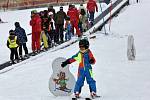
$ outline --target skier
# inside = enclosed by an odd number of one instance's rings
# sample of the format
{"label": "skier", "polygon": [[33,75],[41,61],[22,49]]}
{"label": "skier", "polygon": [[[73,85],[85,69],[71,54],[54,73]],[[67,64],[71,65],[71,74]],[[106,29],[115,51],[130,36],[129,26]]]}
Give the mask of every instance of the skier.
{"label": "skier", "polygon": [[50,41],[49,30],[50,32],[49,27],[50,19],[48,15],[48,11],[47,10],[43,10],[45,11],[42,11],[41,16],[40,16],[42,20],[41,29],[42,27],[41,37],[41,41],[43,41],[44,45],[44,50],[48,50],[49,45],[47,44],[51,42],[48,41]]}
{"label": "skier", "polygon": [[88,21],[87,12],[85,11],[87,11],[85,7],[84,8],[83,4],[80,4],[79,11],[80,12],[79,19],[79,26],[81,33],[86,31],[88,28]]}
{"label": "skier", "polygon": [[56,33],[56,30],[54,18],[54,14],[51,12],[49,12],[50,21],[49,30],[50,30],[49,33],[50,38],[50,42],[49,45],[50,43],[49,47],[53,47],[55,43],[55,37],[54,37]]}
{"label": "skier", "polygon": [[[11,63],[13,64],[17,63],[15,61],[16,60],[18,63],[19,61],[18,57],[19,59],[17,49],[19,45],[19,41],[16,35],[15,34],[14,30],[10,30],[9,32],[9,36],[7,42],[7,46],[10,50],[11,51],[10,56]],[[14,54],[15,56],[15,60],[14,59]]]}
{"label": "skier", "polygon": [[79,37],[81,37],[81,33],[78,26],[79,18],[79,13],[77,9],[77,7],[76,9],[74,5],[69,5],[69,8],[67,12],[67,16],[71,17],[70,18],[70,20],[72,27],[72,32],[74,36],[74,26],[76,30],[76,35]]}
{"label": "skier", "polygon": [[19,46],[19,55],[20,59],[23,59],[22,52],[22,47],[23,47],[25,52],[25,56],[23,57],[28,58],[29,57],[28,53],[28,49],[26,45],[27,39],[26,33],[24,29],[21,27],[19,22],[15,22],[15,30],[14,30],[16,35],[17,35],[20,45]]}
{"label": "skier", "polygon": [[32,10],[34,11],[31,11],[31,17],[30,24],[32,27],[32,49],[34,56],[35,54],[40,52],[40,37],[42,29],[41,28],[41,23],[42,21],[39,15],[36,10]]}
{"label": "skier", "polygon": [[[57,42],[63,43],[64,41],[63,37],[64,38],[63,30],[64,32],[64,22],[67,16],[65,12],[64,13],[63,8],[61,5],[60,9],[61,10],[57,12],[56,15],[56,35],[55,35],[57,39],[56,38]],[[59,42],[59,40],[60,40],[60,41]]]}
{"label": "skier", "polygon": [[71,28],[72,30],[71,21],[70,23],[70,18],[71,17],[67,16],[65,26],[65,32],[66,30],[65,35],[65,41],[67,41],[71,39],[72,35]]}
{"label": "skier", "polygon": [[48,9],[48,13],[52,12],[53,14],[53,18],[55,22],[55,17],[56,13],[54,7],[51,5],[49,5]]}
{"label": "skier", "polygon": [[97,1],[92,0],[88,0],[87,5],[87,9],[89,13],[89,19],[91,26],[93,26],[94,20],[95,8],[97,13],[98,12],[98,8],[96,2]]}
{"label": "skier", "polygon": [[77,98],[81,97],[79,96],[81,92],[81,89],[84,84],[85,77],[86,78],[88,85],[89,83],[90,94],[91,92],[91,97],[93,98],[97,97],[96,90],[96,82],[93,78],[92,72],[92,68],[91,64],[95,64],[95,62],[96,62],[94,57],[90,49],[89,48],[89,41],[86,39],[81,39],[79,42],[79,48],[80,48],[79,52],[70,58],[63,62],[62,62],[61,66],[64,67],[68,64],[70,64],[76,61],[80,62],[79,63],[78,74],[78,78],[75,85],[74,92],[76,98]]}

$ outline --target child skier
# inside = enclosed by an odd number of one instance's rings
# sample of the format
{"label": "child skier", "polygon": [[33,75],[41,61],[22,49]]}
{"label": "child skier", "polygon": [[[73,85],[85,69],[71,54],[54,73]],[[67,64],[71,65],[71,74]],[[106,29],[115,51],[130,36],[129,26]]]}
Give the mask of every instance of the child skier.
{"label": "child skier", "polygon": [[72,35],[71,30],[72,30],[71,21],[70,23],[70,18],[71,17],[67,16],[65,25],[65,29],[66,33],[65,34],[65,41],[67,41],[71,39]]}
{"label": "child skier", "polygon": [[82,5],[84,4],[80,4],[79,11],[80,12],[79,19],[79,28],[82,34],[84,32],[88,29],[88,19],[87,14],[86,10],[87,12],[86,8]]}
{"label": "child skier", "polygon": [[7,41],[7,46],[10,50],[11,51],[10,58],[10,59],[12,63],[13,64],[17,63],[14,61],[14,56],[15,54],[15,59],[18,63],[19,59],[17,49],[19,45],[19,42],[17,36],[15,34],[14,30],[10,30],[9,33],[10,34]]}
{"label": "child skier", "polygon": [[[16,35],[18,38],[20,44],[19,47],[19,56],[22,61],[23,58],[27,58],[29,57],[28,53],[28,49],[26,45],[27,40],[27,36],[25,30],[21,27],[19,22],[15,22],[14,26],[15,24],[15,30],[14,31]],[[25,52],[25,53],[24,57],[22,55],[22,46],[23,48]]]}
{"label": "child skier", "polygon": [[79,63],[78,74],[78,78],[75,85],[74,92],[76,98],[77,98],[81,97],[78,95],[81,93],[81,89],[84,84],[85,77],[86,78],[88,85],[89,83],[90,94],[91,92],[91,97],[93,98],[97,97],[96,92],[96,82],[93,78],[92,72],[92,68],[91,64],[95,64],[95,59],[90,49],[89,48],[89,41],[86,39],[81,39],[79,42],[79,48],[80,48],[79,52],[70,58],[63,62],[62,62],[61,66],[64,67],[68,64],[70,64],[76,61],[80,62]]}
{"label": "child skier", "polygon": [[94,19],[95,11],[95,9],[97,13],[98,11],[98,7],[95,0],[88,0],[87,5],[87,7],[86,7],[88,11],[89,15],[89,19],[91,27],[92,27],[94,23]]}

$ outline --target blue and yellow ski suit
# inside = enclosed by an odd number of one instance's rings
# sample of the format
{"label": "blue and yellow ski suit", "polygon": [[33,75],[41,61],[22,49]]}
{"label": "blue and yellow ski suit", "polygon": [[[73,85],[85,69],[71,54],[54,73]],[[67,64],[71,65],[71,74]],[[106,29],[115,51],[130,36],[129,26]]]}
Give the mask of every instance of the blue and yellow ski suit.
{"label": "blue and yellow ski suit", "polygon": [[89,84],[90,93],[91,92],[95,92],[96,94],[96,82],[93,78],[92,67],[89,61],[91,60],[89,59],[93,59],[94,60],[93,64],[95,63],[95,59],[91,51],[90,50],[89,48],[87,51],[83,53],[79,51],[79,52],[70,58],[69,61],[71,63],[77,61],[79,62],[78,75],[78,77],[75,85],[74,92],[74,93],[79,92],[80,94],[81,90],[81,89],[84,84],[84,81],[86,77],[87,84]]}

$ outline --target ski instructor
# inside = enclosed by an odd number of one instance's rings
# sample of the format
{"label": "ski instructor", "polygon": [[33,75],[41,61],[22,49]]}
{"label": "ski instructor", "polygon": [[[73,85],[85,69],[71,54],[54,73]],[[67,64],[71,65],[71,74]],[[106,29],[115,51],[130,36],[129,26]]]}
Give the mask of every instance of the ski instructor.
{"label": "ski instructor", "polygon": [[89,83],[90,94],[91,92],[91,97],[93,98],[97,97],[96,92],[96,82],[93,78],[92,72],[92,68],[91,64],[95,64],[95,62],[96,62],[94,57],[90,49],[89,48],[89,41],[86,39],[81,39],[79,42],[79,48],[80,48],[79,52],[70,58],[63,62],[62,62],[61,66],[64,67],[68,64],[70,64],[76,61],[80,62],[79,63],[78,74],[78,78],[75,85],[74,92],[76,98],[80,98],[81,88],[83,87],[85,78],[86,78],[87,82],[88,85]]}

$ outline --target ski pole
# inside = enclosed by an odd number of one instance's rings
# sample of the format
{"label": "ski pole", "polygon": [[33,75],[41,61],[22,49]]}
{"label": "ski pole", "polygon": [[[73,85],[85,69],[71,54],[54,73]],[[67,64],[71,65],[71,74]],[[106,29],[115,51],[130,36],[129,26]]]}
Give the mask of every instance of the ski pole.
{"label": "ski pole", "polygon": [[[104,29],[105,35],[109,35],[106,33],[106,28],[104,23]],[[102,9],[101,3],[100,0],[99,1],[101,12],[103,12]],[[103,24],[105,21],[104,20],[104,16],[103,19]]]}

